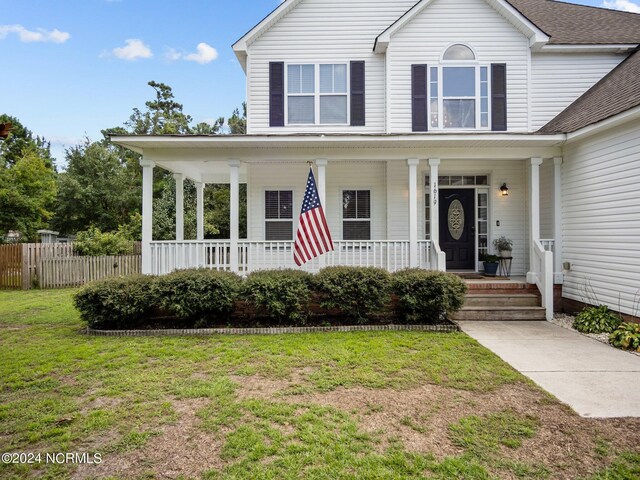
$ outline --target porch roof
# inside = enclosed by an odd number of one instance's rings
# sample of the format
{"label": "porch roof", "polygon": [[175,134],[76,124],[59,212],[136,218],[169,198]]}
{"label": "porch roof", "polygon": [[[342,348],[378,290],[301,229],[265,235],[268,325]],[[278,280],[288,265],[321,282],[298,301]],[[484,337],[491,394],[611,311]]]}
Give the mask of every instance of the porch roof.
{"label": "porch roof", "polygon": [[548,135],[516,133],[473,132],[475,133],[380,134],[271,134],[247,135],[112,135],[111,142],[142,154],[145,149],[157,150],[162,149],[207,149],[211,150],[224,149],[228,150],[243,149],[290,149],[309,148],[313,149],[336,148],[351,148],[355,149],[366,148],[404,149],[411,148],[479,148],[514,147],[559,147],[566,139],[565,134],[552,134]]}

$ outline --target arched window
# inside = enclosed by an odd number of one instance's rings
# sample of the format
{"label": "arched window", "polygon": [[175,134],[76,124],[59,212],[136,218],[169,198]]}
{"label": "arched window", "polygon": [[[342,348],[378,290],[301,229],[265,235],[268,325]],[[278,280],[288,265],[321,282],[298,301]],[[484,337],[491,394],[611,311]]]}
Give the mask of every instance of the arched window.
{"label": "arched window", "polygon": [[453,44],[443,52],[441,65],[430,67],[429,72],[429,115],[431,128],[440,129],[488,129],[490,116],[489,93],[490,82],[488,65],[482,65],[478,63],[475,53],[470,47],[463,44]]}
{"label": "arched window", "polygon": [[476,59],[475,55],[471,49],[467,46],[462,44],[455,44],[447,48],[443,56],[443,60],[448,61],[463,61],[474,60]]}

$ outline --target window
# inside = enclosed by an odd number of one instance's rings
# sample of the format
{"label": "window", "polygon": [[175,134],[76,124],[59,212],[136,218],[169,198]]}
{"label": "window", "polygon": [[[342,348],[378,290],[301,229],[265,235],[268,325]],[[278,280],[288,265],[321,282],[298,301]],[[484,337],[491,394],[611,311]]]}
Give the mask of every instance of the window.
{"label": "window", "polygon": [[287,113],[287,124],[348,124],[348,85],[347,64],[289,64],[287,68],[287,100],[288,104]]}
{"label": "window", "polygon": [[343,240],[371,240],[371,221],[370,190],[343,190]]}
{"label": "window", "polygon": [[489,129],[489,71],[488,66],[477,65],[475,55],[469,47],[459,44],[448,47],[443,56],[441,65],[429,68],[429,115],[431,127],[443,129]]}
{"label": "window", "polygon": [[280,191],[265,191],[265,241],[288,241],[293,240],[293,193],[290,189]]}

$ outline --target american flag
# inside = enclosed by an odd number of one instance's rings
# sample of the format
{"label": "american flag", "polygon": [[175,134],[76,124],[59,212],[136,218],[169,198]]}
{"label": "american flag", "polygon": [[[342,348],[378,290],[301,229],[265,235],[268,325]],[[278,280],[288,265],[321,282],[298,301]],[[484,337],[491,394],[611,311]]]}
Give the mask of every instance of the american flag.
{"label": "american flag", "polygon": [[312,169],[310,168],[306,189],[301,211],[294,249],[294,260],[297,265],[301,266],[312,259],[328,252],[334,250],[334,246],[317,190],[316,184]]}

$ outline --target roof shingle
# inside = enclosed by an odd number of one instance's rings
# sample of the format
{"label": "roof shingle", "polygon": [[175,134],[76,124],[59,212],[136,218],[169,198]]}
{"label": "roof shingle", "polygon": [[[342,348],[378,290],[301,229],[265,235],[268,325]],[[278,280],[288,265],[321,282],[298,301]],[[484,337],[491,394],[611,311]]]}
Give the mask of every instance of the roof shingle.
{"label": "roof shingle", "polygon": [[506,0],[516,9],[550,37],[550,44],[586,45],[603,44],[640,44],[640,14],[619,11],[573,4],[550,0]]}

